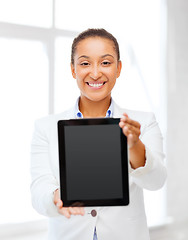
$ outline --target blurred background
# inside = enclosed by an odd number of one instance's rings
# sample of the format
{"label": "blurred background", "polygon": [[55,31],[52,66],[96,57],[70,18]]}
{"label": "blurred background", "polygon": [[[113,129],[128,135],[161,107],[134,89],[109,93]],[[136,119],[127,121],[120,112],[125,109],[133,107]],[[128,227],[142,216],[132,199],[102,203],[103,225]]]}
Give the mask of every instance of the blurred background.
{"label": "blurred background", "polygon": [[188,166],[188,143],[186,134],[188,133],[188,38],[188,0],[130,0],[103,1],[71,0],[67,1],[59,0],[0,0],[0,109],[1,113],[0,136],[0,235],[0,239],[7,240],[42,240],[46,239],[48,225],[45,217],[41,216],[32,209],[30,197],[30,144],[35,120],[46,115],[61,112],[73,105],[79,94],[75,80],[71,76],[70,65],[71,45],[74,38],[80,32],[89,28],[104,28],[113,34],[119,42],[121,58],[123,65],[122,73],[113,91],[113,97],[118,104],[123,107],[137,110],[154,112],[164,137],[165,162],[168,170],[168,177],[167,182],[161,190],[153,192],[145,191],[144,195],[149,228],[150,228],[151,240],[188,240],[188,234],[188,176],[187,172]]}

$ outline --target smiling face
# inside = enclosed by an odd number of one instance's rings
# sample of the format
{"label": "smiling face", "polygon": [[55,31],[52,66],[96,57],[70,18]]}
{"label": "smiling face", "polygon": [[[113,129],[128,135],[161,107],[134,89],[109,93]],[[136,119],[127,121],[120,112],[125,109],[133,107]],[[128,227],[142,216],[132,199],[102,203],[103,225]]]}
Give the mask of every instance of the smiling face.
{"label": "smiling face", "polygon": [[105,38],[99,37],[90,37],[82,40],[78,43],[74,57],[74,64],[75,65],[71,64],[72,75],[77,81],[78,86],[80,90],[82,100],[99,101],[103,100],[107,98],[111,99],[111,92],[116,82],[116,80],[119,76],[121,71],[121,62],[117,58],[117,54],[114,45],[113,41]]}

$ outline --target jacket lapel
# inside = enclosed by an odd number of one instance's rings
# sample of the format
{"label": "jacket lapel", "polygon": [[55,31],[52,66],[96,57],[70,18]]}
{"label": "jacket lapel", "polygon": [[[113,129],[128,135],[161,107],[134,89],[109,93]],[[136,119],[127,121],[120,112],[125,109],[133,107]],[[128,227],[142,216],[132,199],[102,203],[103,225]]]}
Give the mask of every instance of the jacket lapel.
{"label": "jacket lapel", "polygon": [[123,113],[124,112],[122,108],[121,108],[114,102],[113,101],[114,107],[113,111],[114,110],[113,114],[113,118],[121,118]]}

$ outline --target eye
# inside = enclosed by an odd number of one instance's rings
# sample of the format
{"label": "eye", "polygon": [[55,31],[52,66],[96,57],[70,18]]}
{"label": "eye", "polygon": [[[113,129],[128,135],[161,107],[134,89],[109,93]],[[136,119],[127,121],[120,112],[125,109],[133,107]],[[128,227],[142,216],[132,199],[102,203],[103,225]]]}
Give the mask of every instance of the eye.
{"label": "eye", "polygon": [[83,62],[79,65],[84,66],[88,66],[90,64],[87,62]]}
{"label": "eye", "polygon": [[104,61],[103,60],[102,65],[106,66],[111,64],[112,63],[108,61]]}

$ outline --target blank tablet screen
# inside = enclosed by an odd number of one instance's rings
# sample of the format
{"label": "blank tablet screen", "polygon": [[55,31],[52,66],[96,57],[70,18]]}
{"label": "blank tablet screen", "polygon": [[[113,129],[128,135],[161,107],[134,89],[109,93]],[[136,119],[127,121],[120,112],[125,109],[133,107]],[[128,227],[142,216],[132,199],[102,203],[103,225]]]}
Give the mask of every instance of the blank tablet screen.
{"label": "blank tablet screen", "polygon": [[127,145],[126,138],[122,133],[121,129],[119,126],[119,119],[78,119],[76,120],[61,120],[58,124],[60,167],[60,175],[61,197],[64,203],[64,206],[69,206],[77,202],[85,206],[100,205],[100,206],[113,205],[128,205],[128,179],[127,156]]}

